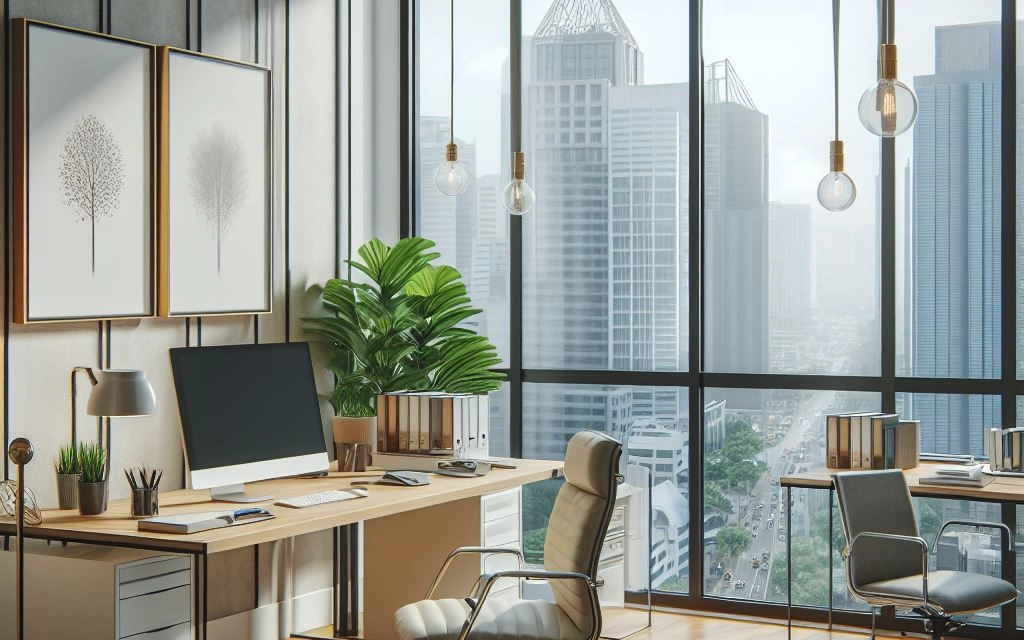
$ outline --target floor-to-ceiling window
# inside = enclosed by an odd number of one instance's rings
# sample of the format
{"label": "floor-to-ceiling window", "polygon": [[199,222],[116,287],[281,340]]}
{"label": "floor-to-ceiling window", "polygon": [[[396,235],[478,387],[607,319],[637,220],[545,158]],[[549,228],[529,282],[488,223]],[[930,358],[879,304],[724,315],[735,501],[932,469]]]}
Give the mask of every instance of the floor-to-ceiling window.
{"label": "floor-to-ceiling window", "polygon": [[[571,434],[583,429],[604,430],[627,442],[630,462],[650,469],[654,487],[653,586],[665,603],[778,615],[772,603],[785,603],[786,537],[794,534],[795,605],[824,607],[862,610],[844,591],[841,561],[827,540],[830,521],[824,492],[795,492],[792,532],[784,527],[778,476],[822,466],[825,413],[883,409],[921,420],[924,451],[981,453],[981,429],[1018,423],[1024,356],[1020,287],[1013,278],[1024,258],[1019,194],[1020,151],[1005,159],[1016,137],[1003,123],[1024,121],[1024,106],[1003,81],[1024,76],[1003,72],[1024,0],[885,0],[899,46],[899,76],[919,96],[919,116],[911,131],[885,143],[862,128],[856,113],[861,93],[877,76],[879,18],[876,3],[843,3],[840,37],[839,126],[858,199],[845,213],[829,213],[816,202],[815,186],[828,169],[828,143],[833,137],[831,5],[793,0],[504,0],[496,4],[456,0],[455,132],[474,179],[463,197],[443,197],[432,184],[448,135],[448,1],[413,1],[416,92],[410,106],[416,233],[438,240],[445,258],[465,273],[474,301],[487,311],[479,325],[497,343],[511,377],[491,417],[508,428],[500,450],[528,457],[560,457]],[[537,193],[536,207],[520,219],[505,215],[498,201],[517,147],[526,153],[526,177]],[[921,519],[969,515],[1007,519],[990,505],[949,501],[919,505]],[[524,542],[537,541],[547,520],[539,513],[524,516]],[[547,488],[528,501],[542,512]]]}

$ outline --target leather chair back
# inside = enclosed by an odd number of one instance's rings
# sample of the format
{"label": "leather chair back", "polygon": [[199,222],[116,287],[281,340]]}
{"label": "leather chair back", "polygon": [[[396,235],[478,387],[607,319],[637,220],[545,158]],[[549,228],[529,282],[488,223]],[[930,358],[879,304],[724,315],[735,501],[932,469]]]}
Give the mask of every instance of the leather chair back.
{"label": "leather chair back", "polygon": [[[605,434],[591,431],[574,434],[568,445],[565,458],[565,482],[557,495],[548,525],[544,550],[544,566],[545,570],[581,572],[596,580],[598,562],[615,502],[619,461],[622,451],[621,444]],[[551,580],[550,584],[557,604],[580,630],[600,628],[600,620],[594,620],[587,586],[577,580]]]}
{"label": "leather chair back", "polygon": [[[848,546],[862,531],[909,536],[919,536],[917,521],[908,486],[902,471],[897,469],[843,473],[835,474],[834,483]],[[921,570],[921,558],[914,547],[879,538],[862,538],[846,560],[851,585],[858,588],[868,583],[920,574]]]}

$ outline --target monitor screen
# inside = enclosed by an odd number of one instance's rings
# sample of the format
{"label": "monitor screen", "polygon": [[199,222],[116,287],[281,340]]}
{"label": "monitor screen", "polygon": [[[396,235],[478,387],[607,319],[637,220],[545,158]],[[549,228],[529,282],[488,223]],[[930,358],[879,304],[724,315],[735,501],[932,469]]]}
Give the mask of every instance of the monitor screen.
{"label": "monitor screen", "polygon": [[[232,484],[313,471],[317,469],[290,469],[279,464],[251,464],[295,459],[309,464],[311,453],[326,470],[327,462],[325,437],[308,344],[304,342],[184,348],[169,349],[180,415],[185,451],[194,487],[204,488],[197,480],[196,471],[229,468]],[[218,481],[229,477],[221,473],[209,477]]]}

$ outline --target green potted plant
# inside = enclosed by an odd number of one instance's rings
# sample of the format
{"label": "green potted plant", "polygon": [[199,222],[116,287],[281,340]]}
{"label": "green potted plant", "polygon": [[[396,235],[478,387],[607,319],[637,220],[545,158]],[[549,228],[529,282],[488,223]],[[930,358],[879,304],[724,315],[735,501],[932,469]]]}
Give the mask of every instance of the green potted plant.
{"label": "green potted plant", "polygon": [[81,476],[78,483],[78,506],[80,515],[95,515],[103,513],[107,507],[107,491],[106,464],[105,452],[99,443],[80,443],[78,449],[78,455],[81,471]]}
{"label": "green potted plant", "polygon": [[81,473],[77,447],[73,444],[69,444],[60,447],[54,460],[58,497],[58,508],[62,510],[75,509],[78,504],[78,483]]}
{"label": "green potted plant", "polygon": [[[498,389],[506,376],[491,369],[501,363],[495,348],[486,338],[460,324],[482,311],[472,306],[460,273],[450,266],[434,266],[440,254],[432,250],[436,243],[424,238],[414,237],[400,240],[392,247],[375,238],[357,249],[360,260],[349,260],[348,265],[365,276],[365,282],[339,278],[329,280],[320,290],[325,315],[306,319],[306,330],[327,340],[331,352],[326,366],[334,376],[336,385],[328,397],[335,411],[334,426],[335,442],[357,441],[375,443],[376,397],[380,394],[401,390],[459,393],[486,393]],[[349,440],[357,432],[369,439]]]}

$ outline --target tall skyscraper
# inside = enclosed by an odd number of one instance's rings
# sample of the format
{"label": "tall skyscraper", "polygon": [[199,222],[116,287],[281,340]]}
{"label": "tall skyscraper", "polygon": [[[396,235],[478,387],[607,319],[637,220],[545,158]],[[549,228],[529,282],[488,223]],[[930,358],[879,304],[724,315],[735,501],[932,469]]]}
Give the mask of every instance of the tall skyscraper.
{"label": "tall skyscraper", "polygon": [[530,179],[539,197],[533,214],[524,220],[524,349],[527,366],[578,369],[608,369],[608,331],[609,223],[608,110],[609,88],[636,84],[642,76],[642,56],[635,40],[610,0],[555,0],[534,33],[526,76],[524,138],[530,157],[527,163]]}
{"label": "tall skyscraper", "polygon": [[[725,372],[761,373],[768,371],[769,288],[768,283],[768,115],[761,114],[729,60],[711,63],[705,70],[704,133],[704,229],[705,361],[711,370]],[[742,409],[760,409],[763,395],[760,391],[724,390],[729,406]]]}
{"label": "tall skyscraper", "polygon": [[770,363],[770,371],[781,373],[810,373],[802,369],[807,366],[804,346],[813,323],[811,306],[814,245],[810,205],[804,204],[787,204],[772,201],[769,206],[769,262],[768,267]]}
{"label": "tall skyscraper", "polygon": [[[643,53],[610,0],[555,0],[526,47],[526,116],[524,126],[530,176],[539,196],[535,214],[524,220],[525,246],[524,344],[527,366],[579,369],[674,370],[686,367],[687,215],[687,93],[685,84],[643,85]],[[622,417],[624,403],[631,417],[653,418],[677,430],[686,420],[685,393],[675,388],[632,387],[603,391],[553,387],[533,396],[542,403],[524,406],[524,418],[540,437],[530,441],[547,455],[557,455],[571,434],[583,428],[627,427]],[[590,404],[586,411],[565,410],[585,396]]]}
{"label": "tall skyscraper", "polygon": [[[913,78],[920,107],[914,130],[912,228],[912,372],[914,376],[987,378],[1000,376],[1000,181],[1000,25],[996,23],[938,26],[935,33],[936,74]],[[923,422],[922,447],[924,451],[982,452],[982,429],[999,423],[999,400],[994,397],[917,395],[912,397],[910,411]]]}
{"label": "tall skyscraper", "polygon": [[688,262],[685,258],[688,241],[688,169],[687,84],[667,84],[609,88],[609,162],[611,217],[609,287],[607,293],[612,305],[609,317],[610,339],[606,341],[612,370],[676,371],[686,368]]}
{"label": "tall skyscraper", "polygon": [[802,331],[811,324],[811,300],[814,246],[810,205],[771,202],[769,206],[769,287],[770,330],[773,334],[778,331]]}
{"label": "tall skyscraper", "polygon": [[[688,285],[688,84],[643,85],[643,53],[610,0],[555,0],[527,45],[524,130],[529,177],[539,195],[535,213],[524,220],[524,349],[527,368],[681,371],[687,367]],[[723,219],[711,230],[709,254],[720,250],[726,256],[713,267],[718,282],[735,290],[715,296],[722,314],[718,339],[742,371],[767,370],[768,335],[767,260],[767,118],[758,112],[729,64],[715,63],[708,74],[728,70],[728,75],[711,82],[709,109],[718,124],[707,131],[705,145],[722,180],[708,190]],[[581,429],[626,425],[618,408],[627,399],[631,419],[653,419],[676,430],[685,427],[686,393],[676,388],[625,387],[605,392],[564,386],[538,390],[524,405],[524,425],[529,432],[528,449],[536,455],[559,455],[571,434]],[[737,392],[729,404],[744,408],[760,408],[760,392]],[[577,408],[585,395],[589,408]]]}

